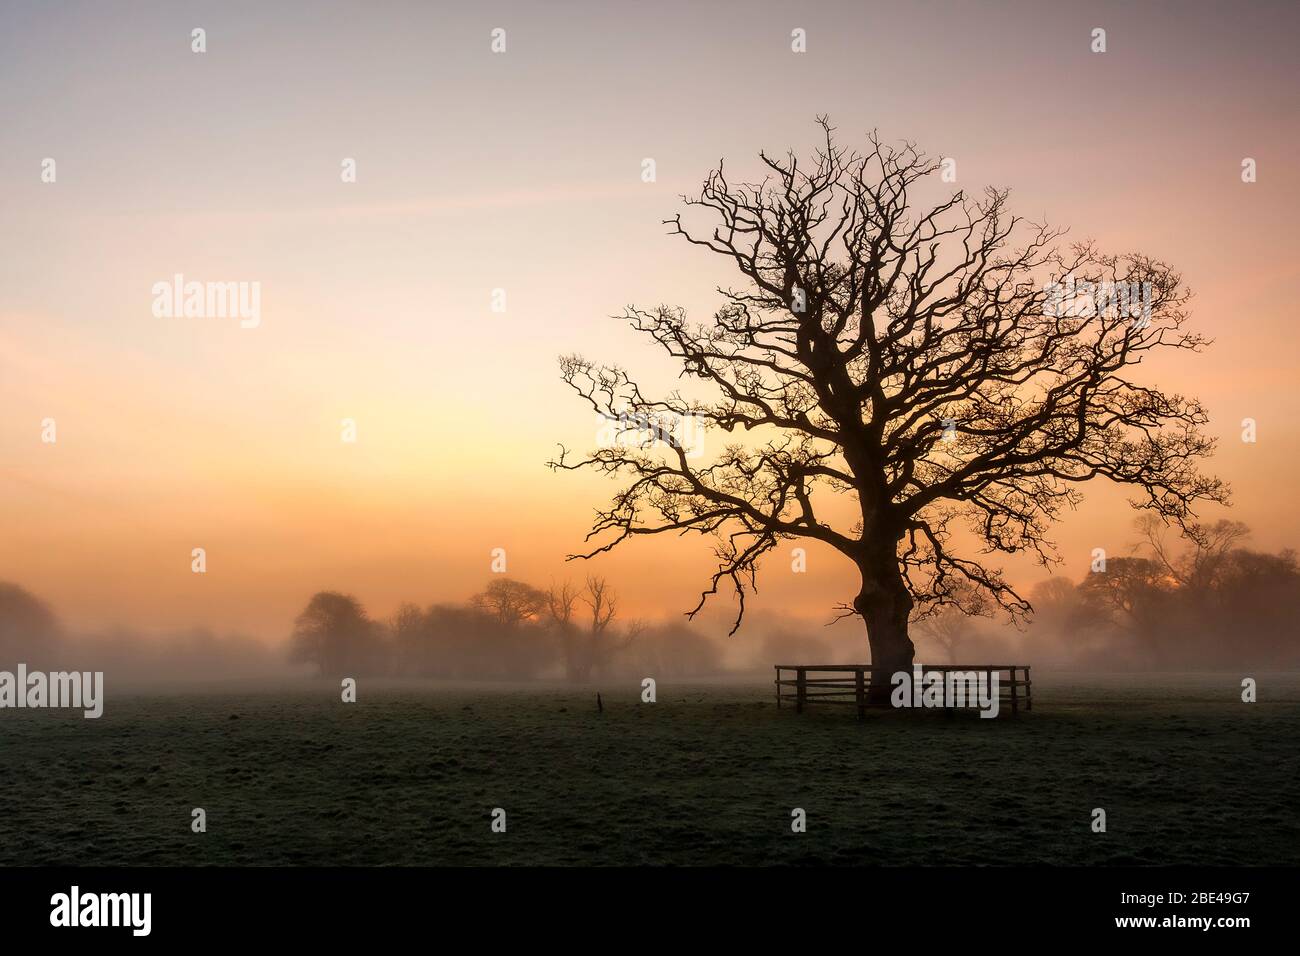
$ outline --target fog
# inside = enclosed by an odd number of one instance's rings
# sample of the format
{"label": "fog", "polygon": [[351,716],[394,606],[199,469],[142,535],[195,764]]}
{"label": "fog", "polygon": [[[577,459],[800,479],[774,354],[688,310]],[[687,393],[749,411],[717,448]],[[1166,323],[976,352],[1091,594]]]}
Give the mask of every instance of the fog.
{"label": "fog", "polygon": [[[869,660],[864,628],[857,618],[815,620],[769,613],[748,614],[737,634],[728,636],[736,610],[722,600],[689,622],[680,614],[647,621],[621,615],[616,585],[601,577],[545,588],[499,576],[462,601],[405,604],[389,617],[373,617],[358,598],[329,590],[311,595],[279,643],[197,627],[179,633],[147,633],[121,628],[75,633],[62,626],[56,610],[17,584],[0,582],[0,670],[24,663],[31,668],[102,671],[117,683],[196,684],[233,680],[356,676],[491,681],[592,681],[650,676],[663,679],[770,675],[773,664],[857,663]],[[1249,532],[1242,525],[1222,522],[1199,531],[1197,538],[1169,544],[1154,525],[1140,526],[1144,544],[1130,555],[1108,558],[1081,580],[1050,577],[1026,589],[1035,613],[1018,626],[982,603],[944,606],[917,617],[911,628],[919,663],[1024,664],[1056,670],[1103,671],[1186,671],[1252,667],[1288,669],[1300,666],[1294,623],[1300,616],[1300,571],[1293,551],[1267,554],[1242,546]]]}

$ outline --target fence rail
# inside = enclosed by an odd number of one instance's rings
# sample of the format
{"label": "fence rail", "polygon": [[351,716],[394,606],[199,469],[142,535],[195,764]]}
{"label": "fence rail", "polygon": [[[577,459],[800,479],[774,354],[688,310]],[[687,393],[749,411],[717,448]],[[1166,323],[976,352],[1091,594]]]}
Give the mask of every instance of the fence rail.
{"label": "fence rail", "polygon": [[[802,713],[804,707],[812,703],[856,706],[859,718],[865,716],[869,691],[874,680],[880,680],[892,690],[892,672],[869,665],[834,664],[830,665],[800,665],[776,664],[775,684],[778,709],[788,702],[793,702],[796,713]],[[1029,665],[917,665],[914,669],[924,681],[926,675],[936,673],[944,674],[945,693],[943,706],[947,713],[955,709],[955,702],[947,698],[948,673],[985,675],[984,680],[991,680],[996,674],[999,691],[999,709],[1004,702],[1010,705],[1012,716],[1017,715],[1022,701],[1026,710],[1032,710],[1032,685]],[[787,672],[794,674],[792,678],[782,676]]]}

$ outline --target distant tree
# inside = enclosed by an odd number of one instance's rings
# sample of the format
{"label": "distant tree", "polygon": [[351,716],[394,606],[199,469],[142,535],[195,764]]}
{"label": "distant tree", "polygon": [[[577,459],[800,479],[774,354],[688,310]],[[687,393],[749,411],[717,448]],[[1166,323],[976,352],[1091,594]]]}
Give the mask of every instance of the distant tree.
{"label": "distant tree", "polygon": [[[511,628],[501,624],[496,617],[474,607],[454,604],[436,604],[425,611],[423,631],[414,647],[410,642],[412,664],[423,676],[453,678],[481,678],[487,676],[493,667],[493,658],[501,658],[504,649],[498,645],[498,638],[503,636],[513,644],[516,639]],[[516,660],[509,663],[522,666],[522,662]]]}
{"label": "distant tree", "polygon": [[57,653],[63,638],[62,628],[49,606],[24,589],[15,584],[0,582],[0,659],[11,665],[17,662],[35,664],[47,662]]}
{"label": "distant tree", "polygon": [[1113,557],[1107,560],[1106,570],[1089,573],[1085,576],[1078,589],[1083,602],[1094,612],[1096,618],[1138,632],[1149,632],[1158,621],[1175,582],[1158,561],[1142,557]]}
{"label": "distant tree", "polygon": [[[907,627],[914,608],[941,601],[954,581],[967,581],[1017,618],[1031,608],[995,568],[957,552],[951,531],[965,523],[984,553],[1030,552],[1045,564],[1055,559],[1046,531],[1064,509],[1079,503],[1081,483],[1100,477],[1137,489],[1139,506],[1175,523],[1186,523],[1196,502],[1225,500],[1226,487],[1196,470],[1214,443],[1200,432],[1208,417],[1198,401],[1139,383],[1132,375],[1139,363],[1163,352],[1199,351],[1207,340],[1186,328],[1188,293],[1172,268],[1145,255],[1104,256],[1087,243],[1059,249],[1060,232],[1009,214],[1006,191],[990,189],[974,201],[959,191],[934,205],[921,202],[942,167],[911,146],[889,147],[871,135],[864,155],[845,150],[822,118],[823,142],[810,161],[759,154],[767,176],[762,182],[732,184],[719,165],[687,207],[705,218],[702,228],[675,216],[667,224],[688,242],[720,256],[740,274],[741,288],[718,290],[724,301],[710,323],[692,325],[680,307],[627,308],[624,317],[712,395],[705,400],[676,391],[654,398],[621,365],[598,365],[575,354],[561,359],[562,378],[610,425],[617,438],[577,461],[562,447],[552,468],[589,468],[627,482],[590,529],[588,558],[640,535],[699,533],[715,538],[719,563],[691,616],[726,582],[739,596],[738,628],[762,558],[788,540],[808,537],[839,551],[857,570],[861,587],[845,611],[864,618],[873,663],[887,671],[909,669],[914,653]],[[717,454],[701,456],[698,428],[735,435]],[[872,690],[872,703],[888,705],[888,686]],[[845,502],[852,515],[841,523],[830,518]]]}
{"label": "distant tree", "polygon": [[1054,576],[1037,583],[1030,589],[1029,596],[1033,610],[1026,637],[1033,643],[1035,659],[1069,667],[1081,661],[1094,669],[1106,669],[1116,663],[1110,626],[1110,611],[1085,601],[1085,594],[1066,576]]}
{"label": "distant tree", "polygon": [[1029,597],[1033,606],[1032,623],[1035,630],[1050,632],[1059,637],[1078,638],[1084,630],[1095,628],[1109,618],[1109,609],[1103,613],[1100,605],[1088,603],[1084,592],[1066,577],[1057,576],[1035,584],[1030,590]]}
{"label": "distant tree", "polygon": [[429,620],[417,605],[407,602],[400,605],[389,620],[387,625],[394,647],[398,672],[404,674],[421,672],[428,665],[429,647]]}
{"label": "distant tree", "polygon": [[578,633],[578,625],[573,620],[579,592],[571,583],[567,581],[559,585],[552,585],[547,594],[547,610],[549,627],[559,644],[565,668],[565,677],[570,680],[577,680],[578,645],[581,639]]}
{"label": "distant tree", "polygon": [[957,663],[959,649],[974,632],[973,617],[988,616],[992,611],[992,603],[985,592],[964,581],[954,581],[945,601],[931,605],[917,623],[918,631],[943,650],[949,663]]}
{"label": "distant tree", "polygon": [[379,651],[380,629],[367,615],[361,604],[353,596],[326,590],[314,595],[296,620],[290,644],[290,660],[314,664],[322,676],[353,676],[358,673],[375,671]]}
{"label": "distant tree", "polygon": [[497,679],[514,679],[534,677],[554,665],[554,652],[546,632],[544,619],[547,607],[547,593],[526,583],[507,578],[494,578],[484,590],[470,599],[470,605],[482,618],[477,624],[464,660],[475,676]]}
{"label": "distant tree", "polygon": [[653,676],[657,679],[681,678],[714,675],[722,670],[721,654],[715,642],[685,623],[675,623],[644,628],[629,647],[623,667],[632,669],[637,676]]}
{"label": "distant tree", "polygon": [[1143,515],[1138,518],[1136,525],[1146,548],[1176,586],[1191,589],[1191,593],[1209,595],[1214,589],[1220,574],[1227,564],[1229,556],[1249,535],[1249,528],[1241,522],[1222,520],[1209,524],[1188,524],[1183,528],[1181,537],[1186,545],[1181,553],[1175,552],[1168,541],[1167,526],[1154,515]]}
{"label": "distant tree", "polygon": [[1076,611],[1079,605],[1079,598],[1075,584],[1066,577],[1052,577],[1033,586],[1030,591],[1030,599],[1034,608],[1034,620],[1050,614],[1064,620]]}
{"label": "distant tree", "polygon": [[547,604],[547,593],[525,583],[506,578],[499,578],[491,581],[485,589],[471,598],[471,605],[495,618],[499,623],[509,626],[515,626],[537,620]]}
{"label": "distant tree", "polygon": [[[617,596],[604,577],[588,576],[583,590],[579,591],[568,583],[552,588],[547,595],[548,612],[553,627],[561,643],[567,679],[580,682],[588,681],[594,672],[607,668],[613,655],[629,646],[641,629],[640,625],[634,624],[620,633],[612,626],[617,614]],[[575,610],[580,603],[587,611],[580,619],[575,619]]]}

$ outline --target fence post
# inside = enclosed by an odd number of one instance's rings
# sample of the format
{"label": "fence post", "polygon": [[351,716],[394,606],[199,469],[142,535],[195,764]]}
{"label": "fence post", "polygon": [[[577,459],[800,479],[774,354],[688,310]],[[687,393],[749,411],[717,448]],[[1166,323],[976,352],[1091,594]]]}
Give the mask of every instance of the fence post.
{"label": "fence post", "polygon": [[806,699],[806,669],[801,667],[796,669],[796,713],[802,713]]}
{"label": "fence post", "polygon": [[778,710],[782,707],[782,687],[781,683],[782,675],[782,670],[778,665],[775,669],[776,674],[775,685]]}
{"label": "fence post", "polygon": [[1025,693],[1026,703],[1025,707],[1027,711],[1032,710],[1032,683],[1030,677],[1030,667],[1026,666],[1024,669],[1026,679],[1025,684]]}
{"label": "fence post", "polygon": [[1013,665],[1009,670],[1010,680],[1010,689],[1011,707],[1013,716],[1018,715],[1018,698],[1016,676],[1016,669]]}
{"label": "fence post", "polygon": [[858,718],[865,719],[865,686],[864,667],[858,667],[855,673],[856,683],[856,698]]}

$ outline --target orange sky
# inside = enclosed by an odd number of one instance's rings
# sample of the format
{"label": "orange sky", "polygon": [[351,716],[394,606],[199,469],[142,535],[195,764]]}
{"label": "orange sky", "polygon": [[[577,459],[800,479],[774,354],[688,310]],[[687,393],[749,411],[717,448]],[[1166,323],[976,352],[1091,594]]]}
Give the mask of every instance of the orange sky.
{"label": "orange sky", "polygon": [[[0,577],[36,591],[76,626],[169,628],[201,623],[278,637],[314,589],[345,588],[382,614],[403,600],[461,599],[488,580],[491,549],[506,547],[512,575],[540,583],[584,571],[561,563],[615,487],[589,475],[553,475],[542,467],[558,443],[590,448],[597,424],[559,380],[555,357],[575,350],[669,382],[656,349],[607,317],[629,304],[679,303],[700,319],[719,303],[709,290],[734,278],[660,226],[721,155],[737,173],[753,173],[756,150],[811,147],[816,113],[827,112],[847,140],[871,128],[957,160],[960,187],[1012,186],[1015,210],[1062,225],[1112,251],[1140,250],[1174,263],[1195,293],[1194,324],[1218,340],[1208,353],[1149,368],[1150,381],[1203,399],[1223,444],[1212,468],[1235,486],[1233,516],[1253,526],[1257,547],[1300,546],[1292,489],[1300,415],[1295,386],[1296,175],[1295,6],[1172,3],[1095,5],[1084,14],[1032,4],[930,4],[906,11],[858,4],[674,6],[620,15],[604,4],[506,5],[455,14],[391,4],[360,17],[343,3],[235,7],[99,3],[0,12],[0,191]],[[707,539],[640,542],[600,563],[637,613],[672,613],[692,605],[711,563]],[[243,330],[236,319],[154,317],[151,286],[179,272],[191,279],[261,283],[261,325]],[[854,590],[840,559],[814,550],[806,576],[773,556],[757,606],[822,616]],[[1069,574],[1081,573],[1093,546],[1122,550],[1132,537],[1123,494],[1095,484],[1086,507],[1056,529]],[[507,53],[489,53],[489,30],[507,28]],[[191,548],[207,549],[208,574],[190,573]],[[1107,28],[1108,52],[1089,52],[1092,27]],[[1240,442],[1240,420],[1258,419],[1258,443]],[[192,27],[207,29],[208,53],[190,53]],[[789,53],[791,29],[807,30],[808,53]],[[1241,183],[1242,157],[1258,160],[1259,182]],[[357,158],[358,182],[340,182],[342,158]],[[340,441],[341,419],[356,419],[358,442]],[[640,181],[642,158],[656,159],[658,182]],[[489,310],[492,288],[507,290],[507,312]],[[57,420],[57,444],[40,442],[44,418]],[[57,160],[57,182],[39,181],[44,157]],[[1044,572],[1008,562],[1021,582]]]}

